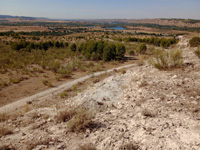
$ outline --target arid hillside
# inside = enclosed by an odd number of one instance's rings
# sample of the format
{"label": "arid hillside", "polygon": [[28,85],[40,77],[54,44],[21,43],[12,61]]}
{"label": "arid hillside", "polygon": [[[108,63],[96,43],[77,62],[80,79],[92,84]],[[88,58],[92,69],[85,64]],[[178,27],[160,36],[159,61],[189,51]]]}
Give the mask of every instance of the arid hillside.
{"label": "arid hillside", "polygon": [[[200,59],[194,53],[197,48],[191,48],[188,43],[189,39],[183,37],[175,48],[183,50],[181,66],[172,68],[167,68],[159,70],[153,67],[148,60],[140,64],[136,64],[129,69],[121,71],[114,70],[113,74],[104,80],[90,85],[76,96],[69,98],[61,98],[59,94],[46,96],[43,101],[56,101],[59,103],[49,107],[45,106],[41,107],[37,107],[38,103],[34,103],[38,100],[27,103],[23,109],[17,111],[21,113],[17,117],[13,114],[9,116],[9,112],[5,114],[1,114],[0,133],[1,149],[53,150],[57,149],[70,150],[156,150],[199,150],[200,143]],[[35,105],[35,109],[29,110],[30,105]]]}

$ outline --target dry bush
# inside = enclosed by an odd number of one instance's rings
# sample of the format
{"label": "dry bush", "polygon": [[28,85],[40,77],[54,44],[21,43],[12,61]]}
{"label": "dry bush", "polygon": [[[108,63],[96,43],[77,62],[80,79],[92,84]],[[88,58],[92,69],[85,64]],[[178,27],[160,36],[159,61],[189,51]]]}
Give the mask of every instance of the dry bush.
{"label": "dry bush", "polygon": [[69,131],[74,132],[84,132],[88,127],[89,129],[91,122],[92,124],[92,120],[94,116],[91,111],[92,110],[87,110],[86,108],[80,107],[78,109],[77,107],[75,114],[68,122],[68,127]]}
{"label": "dry bush", "polygon": [[94,144],[90,143],[86,143],[88,144],[81,145],[78,150],[96,150],[96,146],[95,148]]}
{"label": "dry bush", "polygon": [[183,64],[182,54],[182,50],[176,49],[174,50],[167,51],[163,50],[156,50],[154,54],[154,58],[150,61],[150,65],[151,64],[156,68],[160,70],[163,70],[171,68],[178,68],[182,66]]}
{"label": "dry bush", "polygon": [[124,68],[120,70],[121,74],[125,74],[126,72],[126,68]]}
{"label": "dry bush", "polygon": [[155,117],[156,116],[155,112],[152,111],[147,109],[145,109],[142,111],[142,115],[146,117]]}
{"label": "dry bush", "polygon": [[3,136],[8,135],[13,133],[11,129],[3,127],[2,125],[0,128],[0,137]]}
{"label": "dry bush", "polygon": [[31,150],[38,146],[39,145],[46,145],[48,147],[50,140],[50,139],[46,137],[40,140],[33,141],[27,142],[26,146],[26,150]]}
{"label": "dry bush", "polygon": [[5,113],[0,113],[0,122],[1,122],[5,121],[9,119],[9,116]]}
{"label": "dry bush", "polygon": [[195,52],[195,53],[200,59],[200,46]]}
{"label": "dry bush", "polygon": [[59,112],[57,116],[57,121],[60,122],[67,122],[68,121],[76,114],[76,110],[74,108],[72,109],[66,109],[62,111]]}
{"label": "dry bush", "polygon": [[2,145],[0,146],[0,150],[15,150],[17,149],[13,146],[9,144],[10,145]]}
{"label": "dry bush", "polygon": [[120,146],[119,150],[138,150],[139,148],[140,147],[136,144],[132,143],[129,143],[125,144],[121,146]]}

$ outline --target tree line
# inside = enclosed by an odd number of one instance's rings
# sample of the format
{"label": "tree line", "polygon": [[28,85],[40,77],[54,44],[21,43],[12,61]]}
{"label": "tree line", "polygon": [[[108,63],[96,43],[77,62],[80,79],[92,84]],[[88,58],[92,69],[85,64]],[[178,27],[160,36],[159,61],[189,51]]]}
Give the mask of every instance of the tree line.
{"label": "tree line", "polygon": [[128,38],[122,39],[126,42],[138,42],[142,43],[151,44],[156,46],[160,46],[166,48],[170,47],[172,45],[177,43],[179,41],[176,39],[172,38],[168,39],[160,38],[145,38],[141,39],[143,38],[130,37]]}
{"label": "tree line", "polygon": [[13,50],[23,50],[21,49],[25,50],[30,51],[33,49],[49,50],[47,49],[52,48],[54,47],[57,48],[61,48],[68,47],[68,43],[66,42],[52,41],[54,42],[50,41],[42,42],[42,41],[37,43],[35,42],[31,42],[23,40],[19,41],[21,42],[10,42],[10,45]]}
{"label": "tree line", "polygon": [[83,43],[79,46],[78,51],[80,52],[84,55],[86,59],[91,60],[103,60],[107,61],[114,60],[119,60],[124,58],[124,55],[126,51],[126,49],[124,45],[120,43],[114,44],[115,43],[110,43],[103,41],[93,42],[95,41],[91,41]]}

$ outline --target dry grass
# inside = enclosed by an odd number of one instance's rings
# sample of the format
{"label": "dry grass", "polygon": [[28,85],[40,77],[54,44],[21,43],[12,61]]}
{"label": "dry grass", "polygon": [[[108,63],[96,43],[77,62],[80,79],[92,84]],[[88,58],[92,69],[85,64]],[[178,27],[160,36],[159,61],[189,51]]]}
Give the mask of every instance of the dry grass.
{"label": "dry grass", "polygon": [[75,114],[68,122],[68,127],[69,131],[74,132],[84,132],[88,127],[89,129],[91,122],[92,124],[92,120],[94,116],[91,111],[92,110],[85,109],[87,108],[80,107],[78,109],[77,107]]}
{"label": "dry grass", "polygon": [[57,116],[57,121],[60,122],[67,122],[68,121],[76,114],[76,110],[74,108],[72,109],[66,109],[62,111],[59,112]]}
{"label": "dry grass", "polygon": [[2,125],[0,128],[0,137],[3,136],[5,136],[13,133],[13,131],[11,129],[3,127]]}
{"label": "dry grass", "polygon": [[96,150],[96,146],[95,148],[94,144],[90,143],[86,143],[88,144],[81,145],[78,150]]}
{"label": "dry grass", "polygon": [[200,59],[200,46],[195,52],[195,53]]}
{"label": "dry grass", "polygon": [[46,145],[48,147],[50,140],[50,139],[46,137],[40,140],[33,141],[27,142],[26,150],[31,150],[38,146],[39,145]]}
{"label": "dry grass", "polygon": [[140,147],[136,144],[130,143],[126,143],[128,144],[125,144],[121,146],[120,146],[119,150],[138,150],[139,148]]}
{"label": "dry grass", "polygon": [[0,150],[16,150],[16,148],[14,146],[10,145],[1,145],[0,148]]}
{"label": "dry grass", "polygon": [[155,112],[152,111],[148,109],[144,109],[142,112],[142,115],[146,117],[151,117],[152,118],[156,116]]}
{"label": "dry grass", "polygon": [[126,72],[126,68],[124,68],[120,70],[121,74],[125,74]]}
{"label": "dry grass", "polygon": [[8,116],[6,113],[0,113],[0,122],[2,122],[8,120],[9,117]]}

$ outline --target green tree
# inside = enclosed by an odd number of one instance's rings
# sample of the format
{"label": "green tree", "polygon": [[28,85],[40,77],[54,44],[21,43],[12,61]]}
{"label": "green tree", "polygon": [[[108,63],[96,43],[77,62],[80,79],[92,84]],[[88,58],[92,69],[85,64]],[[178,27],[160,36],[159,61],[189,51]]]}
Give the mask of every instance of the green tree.
{"label": "green tree", "polygon": [[75,43],[73,43],[70,47],[71,50],[75,52],[77,48]]}
{"label": "green tree", "polygon": [[145,53],[147,49],[146,43],[145,45],[144,43],[140,45],[139,50],[141,54],[145,54]]}

